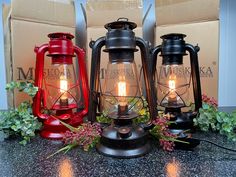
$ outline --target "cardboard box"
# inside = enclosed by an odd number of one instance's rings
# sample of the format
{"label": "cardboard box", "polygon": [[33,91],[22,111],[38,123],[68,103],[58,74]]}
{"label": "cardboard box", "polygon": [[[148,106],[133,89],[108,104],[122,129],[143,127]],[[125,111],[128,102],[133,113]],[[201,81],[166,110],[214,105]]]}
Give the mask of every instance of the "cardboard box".
{"label": "cardboard box", "polygon": [[[66,32],[74,34],[75,32],[75,21],[74,8],[73,4],[71,0],[53,0],[55,1],[47,0],[12,0],[10,10],[6,18],[4,26],[5,46],[5,54],[7,73],[7,81],[23,81],[27,80],[30,81],[34,80],[34,73],[36,56],[34,52],[34,47],[39,46],[45,43],[48,43],[49,39],[47,36],[49,33],[58,32]],[[13,95],[9,93],[8,100],[8,106],[17,106],[21,102],[30,98],[27,95],[16,91]],[[45,56],[45,69],[49,63],[50,65],[50,60]]]}
{"label": "cardboard box", "polygon": [[[92,0],[88,0],[86,5],[87,25],[87,65],[89,78],[90,78],[91,56],[92,51],[89,46],[89,42],[92,40],[96,40],[101,37],[106,35],[107,29],[104,28],[104,25],[110,22],[116,21],[118,18],[123,17],[127,18],[131,21],[136,23],[137,27],[134,31],[136,36],[142,37],[142,0],[127,0],[129,1],[117,0],[112,1],[106,0],[102,0],[98,1]],[[108,62],[108,54],[102,51],[101,56],[100,77],[101,85],[103,84],[106,70]],[[141,57],[140,52],[135,52],[135,60],[138,70],[141,68]]]}
{"label": "cardboard box", "polygon": [[208,21],[213,21],[218,19],[219,17],[219,0],[157,0],[155,1],[156,9],[156,22],[157,26],[168,25],[173,24],[190,23]]}
{"label": "cardboard box", "polygon": [[[218,79],[219,37],[219,0],[190,0],[168,1],[156,0],[156,16],[157,20],[156,35],[156,46],[161,44],[162,40],[161,41],[160,36],[170,33],[182,33],[188,35],[185,39],[186,43],[189,43],[193,45],[197,45],[200,47],[200,51],[198,53],[200,68],[200,72],[202,93],[206,94],[211,97],[218,98]],[[185,72],[190,72],[189,55],[184,57]],[[189,97],[191,99],[186,101],[193,101],[193,97]],[[162,65],[160,60],[159,60],[158,66]],[[171,13],[168,16],[167,12]],[[160,14],[165,12],[165,14]],[[192,86],[191,91],[192,93]]]}

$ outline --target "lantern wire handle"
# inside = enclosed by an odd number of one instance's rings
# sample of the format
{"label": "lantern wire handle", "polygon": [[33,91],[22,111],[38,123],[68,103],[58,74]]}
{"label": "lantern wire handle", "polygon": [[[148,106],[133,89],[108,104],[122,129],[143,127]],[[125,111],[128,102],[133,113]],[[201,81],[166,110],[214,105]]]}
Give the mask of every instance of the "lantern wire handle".
{"label": "lantern wire handle", "polygon": [[124,17],[121,17],[116,20],[118,21],[128,21],[128,18]]}

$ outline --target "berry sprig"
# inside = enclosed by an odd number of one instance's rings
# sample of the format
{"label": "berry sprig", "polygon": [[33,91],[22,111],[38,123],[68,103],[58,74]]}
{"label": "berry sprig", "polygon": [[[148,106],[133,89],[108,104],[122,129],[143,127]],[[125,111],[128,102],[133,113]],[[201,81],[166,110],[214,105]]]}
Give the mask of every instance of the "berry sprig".
{"label": "berry sprig", "polygon": [[173,151],[175,146],[175,145],[174,141],[168,140],[168,138],[169,138],[173,139],[171,138],[176,138],[176,136],[168,132],[162,134],[166,137],[167,137],[167,139],[159,139],[160,146],[164,149],[162,150],[169,151]]}
{"label": "berry sprig", "polygon": [[151,134],[159,140],[160,146],[164,149],[162,150],[169,151],[173,151],[174,149],[175,144],[174,141],[176,141],[176,135],[173,134],[169,132],[168,128],[169,122],[170,124],[169,120],[170,118],[168,114],[160,114],[160,116],[156,118],[153,122],[153,123],[155,126],[150,132]]}
{"label": "berry sprig", "polygon": [[203,102],[215,107],[219,107],[218,106],[217,100],[212,97],[208,97],[206,94],[202,94],[202,100]]}
{"label": "berry sprig", "polygon": [[89,121],[88,123],[84,123],[82,124],[77,128],[72,131],[66,131],[63,138],[64,143],[68,145],[69,144],[73,144],[82,147],[84,151],[88,151],[90,148],[94,147],[97,142],[99,141],[101,133],[101,128],[99,124],[95,123],[91,124]]}

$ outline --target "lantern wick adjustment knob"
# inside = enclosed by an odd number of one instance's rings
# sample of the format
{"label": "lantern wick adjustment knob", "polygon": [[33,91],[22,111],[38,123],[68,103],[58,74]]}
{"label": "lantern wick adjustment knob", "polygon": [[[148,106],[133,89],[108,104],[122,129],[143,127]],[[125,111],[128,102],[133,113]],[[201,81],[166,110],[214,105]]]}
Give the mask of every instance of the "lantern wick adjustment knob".
{"label": "lantern wick adjustment knob", "polygon": [[132,135],[131,130],[129,127],[121,127],[120,129],[119,127],[117,134],[118,132],[118,135],[122,138],[127,138],[131,136]]}

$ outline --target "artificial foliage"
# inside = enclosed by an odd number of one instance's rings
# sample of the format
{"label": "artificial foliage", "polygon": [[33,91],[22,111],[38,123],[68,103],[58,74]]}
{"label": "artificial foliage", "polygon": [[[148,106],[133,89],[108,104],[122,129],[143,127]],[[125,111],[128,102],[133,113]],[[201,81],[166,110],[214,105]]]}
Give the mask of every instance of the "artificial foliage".
{"label": "artificial foliage", "polygon": [[[88,122],[84,123],[77,127],[73,127],[61,121],[61,123],[67,127],[70,131],[67,131],[64,135],[63,140],[66,146],[62,148],[53,154],[48,157],[50,157],[60,152],[64,151],[64,153],[68,152],[70,150],[75,147],[79,147],[83,149],[85,151],[87,151],[96,145],[99,141],[101,136],[102,130],[101,125],[105,124],[109,124],[113,121],[108,116],[107,118],[107,113],[102,112],[104,113],[100,113],[100,115],[96,117],[98,123],[92,123]],[[182,141],[177,140],[175,135],[171,134],[168,130],[168,126],[170,122],[169,120],[170,116],[161,112],[159,112],[159,116],[152,122],[155,126],[150,130],[151,136],[152,134],[154,138],[158,140],[160,146],[166,151],[173,151],[174,149],[174,143],[175,141],[182,142]],[[149,111],[148,110],[147,103],[148,102],[144,101],[144,106],[139,112],[139,117],[134,120],[134,122],[138,124],[141,123],[146,123],[150,121]]]}
{"label": "artificial foliage", "polygon": [[150,131],[151,135],[152,135],[158,140],[160,145],[163,149],[164,150],[169,151],[173,151],[174,149],[175,144],[173,143],[176,141],[178,141],[176,135],[173,134],[169,132],[168,127],[168,126],[170,123],[169,118],[170,120],[170,118],[169,114],[164,114],[159,112],[159,116],[153,122],[154,126]]}
{"label": "artificial foliage", "polygon": [[101,128],[99,124],[95,123],[91,124],[90,122],[83,123],[79,126],[77,128],[73,128],[62,122],[62,123],[70,129],[70,131],[67,131],[64,135],[63,139],[64,143],[68,145],[72,144],[75,146],[79,146],[85,151],[87,151],[92,148],[99,142],[101,133]]}
{"label": "artificial foliage", "polygon": [[[65,144],[65,146],[54,153],[52,155],[48,156],[48,158],[53,156],[54,155],[63,151],[65,153],[75,147],[79,147],[83,149],[85,151],[87,151],[92,148],[99,142],[101,135],[102,131],[101,126],[100,124],[106,123],[110,123],[109,118],[105,117],[104,115],[97,117],[100,122],[100,123],[92,123],[88,122],[84,123],[77,127],[73,127],[61,121],[61,123],[67,127],[70,131],[67,131],[64,135],[63,140]],[[169,116],[162,113],[161,112],[160,117],[159,117],[153,121],[154,127],[154,128],[150,130],[151,135],[152,135],[159,141],[159,145],[166,151],[173,151],[174,149],[174,142],[176,141],[184,143],[186,143],[178,140],[177,140],[175,135],[171,134],[168,130],[169,120]],[[142,115],[139,116],[141,117],[137,121],[141,123],[141,121],[147,122],[149,119],[149,114],[144,114],[148,112],[147,111],[141,110]]]}
{"label": "artificial foliage", "polygon": [[[236,125],[236,111],[229,113],[219,111],[217,107],[217,102],[214,98],[210,98],[205,95],[202,96],[203,105],[199,112],[198,116],[194,119],[194,123],[200,130],[205,131],[216,131],[223,135],[225,135],[231,140],[236,141],[236,135],[235,131]],[[187,143],[177,139],[176,135],[172,134],[168,131],[168,125],[171,123],[169,115],[159,111],[157,119],[153,120],[154,127],[150,130],[150,134],[157,140],[162,148],[167,151],[174,151],[175,142]],[[138,119],[133,120],[137,123],[141,123],[148,122],[150,118],[147,106],[144,106],[144,108],[140,110]],[[97,121],[102,124],[111,123],[111,119],[107,118],[106,114],[101,113],[97,118]],[[74,135],[73,133],[67,133],[64,138],[65,142],[72,142],[71,139],[73,139]],[[75,146],[71,143],[59,151],[68,150]],[[91,141],[91,148],[99,141],[100,136],[99,134],[98,137],[95,141]],[[77,140],[77,146],[81,144]],[[66,141],[67,138],[70,141]],[[93,128],[97,129],[96,126]],[[88,150],[87,148],[85,149],[83,150]],[[85,124],[80,126],[87,125]],[[82,146],[83,148],[83,143]]]}
{"label": "artificial foliage", "polygon": [[69,130],[64,133],[63,140],[65,146],[54,153],[47,158],[49,158],[56,154],[64,151],[64,153],[65,153],[72,149],[72,148],[79,147],[83,149],[85,151],[87,151],[94,147],[99,141],[101,136],[101,132],[102,132],[100,124],[96,123],[87,122],[83,123],[77,127],[74,127],[61,121],[61,123],[69,129]]}
{"label": "artificial foliage", "polygon": [[206,132],[207,131],[211,131],[218,132],[223,135],[227,136],[228,140],[236,141],[236,111],[231,112],[233,113],[229,113],[223,112],[218,110],[217,106],[218,106],[216,101],[214,98],[210,98],[205,95],[202,95],[202,97],[203,103],[202,108],[200,108],[198,116],[194,119],[194,125],[198,127],[199,127],[199,129]]}
{"label": "artificial foliage", "polygon": [[9,91],[15,91],[13,90],[17,89],[21,92],[23,92],[27,94],[31,97],[33,98],[36,94],[38,90],[38,87],[35,87],[33,83],[29,82],[13,82],[15,81],[11,82],[7,84],[6,85],[6,90]]}
{"label": "artificial foliage", "polygon": [[[35,136],[35,132],[41,128],[42,124],[38,121],[37,117],[34,116],[32,112],[32,106],[31,101],[24,101],[16,108],[11,108],[7,111],[1,111],[0,114],[0,129],[1,139],[4,139],[9,137],[10,136],[19,136],[23,139],[19,143],[24,145],[28,142],[29,142],[31,138]],[[9,91],[13,91],[14,89],[18,89],[19,91],[27,93],[27,94],[33,98],[39,89],[32,84],[33,83],[23,82],[11,82],[6,85],[6,89]]]}

